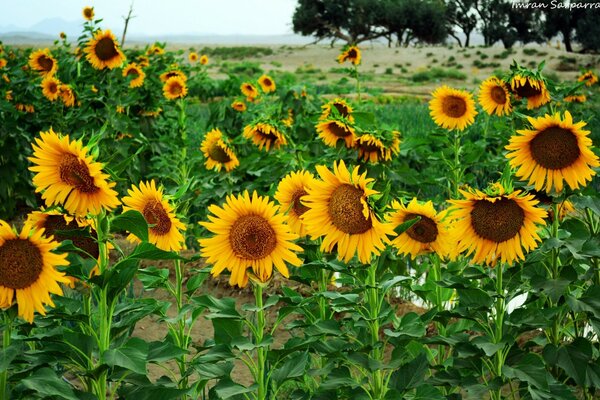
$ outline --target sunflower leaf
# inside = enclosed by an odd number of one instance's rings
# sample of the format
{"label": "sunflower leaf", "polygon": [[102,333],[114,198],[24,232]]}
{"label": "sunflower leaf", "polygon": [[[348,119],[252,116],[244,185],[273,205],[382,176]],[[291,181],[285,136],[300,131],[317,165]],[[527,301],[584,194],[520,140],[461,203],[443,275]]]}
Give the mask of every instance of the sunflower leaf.
{"label": "sunflower leaf", "polygon": [[409,229],[415,224],[421,220],[421,216],[417,216],[417,217],[404,222],[396,227],[394,230],[398,236],[399,235],[400,235]]}
{"label": "sunflower leaf", "polygon": [[139,211],[133,210],[129,210],[115,217],[111,222],[111,232],[126,231],[133,234],[142,241],[148,241],[148,225],[143,215]]}

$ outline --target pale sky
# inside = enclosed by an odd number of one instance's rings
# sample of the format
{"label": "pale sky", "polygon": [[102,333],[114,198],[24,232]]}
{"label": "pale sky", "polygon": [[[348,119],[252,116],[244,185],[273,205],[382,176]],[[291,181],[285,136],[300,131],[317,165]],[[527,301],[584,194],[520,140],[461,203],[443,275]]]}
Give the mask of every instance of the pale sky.
{"label": "pale sky", "polygon": [[[294,10],[297,4],[297,0],[133,0],[133,5],[135,18],[130,21],[128,32],[133,35],[207,34],[230,35],[236,34],[249,35],[279,35],[292,33],[291,21]],[[82,10],[85,6],[94,6],[96,18],[103,18],[102,28],[121,32],[124,24],[123,18],[128,12],[131,0],[0,0],[0,30],[7,31],[6,27],[27,30],[45,19],[60,18],[68,22],[63,30],[67,30],[67,25],[79,24],[83,23]]]}

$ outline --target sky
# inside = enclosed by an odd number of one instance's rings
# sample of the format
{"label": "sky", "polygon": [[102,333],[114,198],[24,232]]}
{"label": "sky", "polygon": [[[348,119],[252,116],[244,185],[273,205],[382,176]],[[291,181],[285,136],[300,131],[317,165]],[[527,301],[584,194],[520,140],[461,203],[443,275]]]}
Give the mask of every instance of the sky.
{"label": "sky", "polygon": [[123,17],[127,14],[132,1],[134,18],[129,22],[128,35],[171,35],[194,34],[237,35],[281,35],[293,33],[291,26],[292,15],[297,4],[297,0],[97,0],[0,0],[0,29],[4,31],[11,30],[27,30],[46,19],[61,18],[72,25],[83,23],[81,11],[86,6],[94,6],[96,17],[104,20],[101,25],[105,29],[110,29],[116,32],[122,32],[124,24]]}

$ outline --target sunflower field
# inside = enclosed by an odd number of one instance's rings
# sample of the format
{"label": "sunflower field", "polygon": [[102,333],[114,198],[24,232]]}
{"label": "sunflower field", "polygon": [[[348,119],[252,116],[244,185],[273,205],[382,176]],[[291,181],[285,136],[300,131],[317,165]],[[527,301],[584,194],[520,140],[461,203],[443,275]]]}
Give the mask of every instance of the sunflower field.
{"label": "sunflower field", "polygon": [[0,355],[0,399],[348,399],[381,400],[501,399],[566,400],[600,398],[600,194],[598,143],[600,136],[598,79],[594,70],[584,70],[577,81],[549,79],[544,73],[544,61],[529,69],[515,62],[471,90],[440,83],[427,99],[403,99],[386,103],[369,94],[362,80],[361,63],[369,51],[346,45],[331,63],[346,74],[350,89],[340,93],[298,80],[291,74],[268,74],[259,68],[234,68],[218,78],[208,73],[212,55],[167,48],[165,43],[124,49],[89,6],[84,8],[83,32],[73,43],[63,33],[51,48],[0,47],[0,296],[2,343]]}

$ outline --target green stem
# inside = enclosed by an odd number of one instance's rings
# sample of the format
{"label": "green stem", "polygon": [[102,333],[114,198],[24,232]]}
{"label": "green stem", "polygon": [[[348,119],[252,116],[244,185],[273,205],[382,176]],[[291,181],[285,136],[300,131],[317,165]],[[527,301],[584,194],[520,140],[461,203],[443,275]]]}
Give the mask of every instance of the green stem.
{"label": "green stem", "polygon": [[[180,315],[184,304],[183,277],[183,267],[180,260],[176,259],[174,263],[176,279],[175,293],[177,309],[178,321],[176,332],[176,339],[180,347],[187,350],[189,343],[189,337],[186,333],[186,318]],[[188,387],[188,379],[186,375],[186,356],[184,353],[177,361],[181,379],[178,386],[183,389]]]}
{"label": "green stem", "polygon": [[267,393],[266,380],[266,348],[262,344],[264,335],[265,321],[265,315],[263,307],[263,288],[260,283],[254,285],[255,302],[257,309],[257,325],[256,330],[255,345],[257,345],[257,368],[256,375],[258,387],[257,392],[257,400],[266,400]]}
{"label": "green stem", "polygon": [[[560,273],[559,269],[560,265],[559,255],[560,251],[557,247],[551,250],[551,279],[555,280],[559,278]],[[553,321],[549,336],[552,343],[557,346],[560,344],[560,317],[557,316]],[[558,238],[559,222],[559,207],[557,203],[553,203],[552,208],[553,216],[551,230],[551,238]],[[555,307],[557,304],[549,297],[549,303],[550,307]]]}
{"label": "green stem", "polygon": [[[380,325],[379,316],[381,307],[379,290],[377,286],[377,259],[374,260],[368,268],[368,274],[366,283],[367,287],[367,298],[369,314],[369,320],[368,322],[371,333],[371,344],[372,348],[371,355],[374,360],[379,361],[383,361],[383,350],[379,345],[379,335]],[[386,393],[386,388],[384,384],[385,377],[380,369],[372,372],[371,381],[372,392],[371,399],[383,400]]]}
{"label": "green stem", "polygon": [[[104,353],[109,349],[111,340],[110,333],[114,303],[108,299],[107,287],[99,289],[98,303],[97,307],[98,315],[98,357],[101,359]],[[96,227],[98,240],[99,254],[98,266],[100,275],[104,274],[108,267],[108,250],[106,242],[106,232],[103,231],[102,219],[105,218],[104,212],[96,216]],[[105,399],[107,394],[107,371],[103,371],[98,377],[94,385],[96,394],[99,399]],[[92,321],[90,321],[90,326],[93,326]],[[90,313],[90,319],[94,316]]]}
{"label": "green stem", "polygon": [[[431,263],[432,267],[430,271],[431,277],[435,282],[440,281],[442,276],[440,259],[436,254],[432,254],[430,258]],[[442,289],[436,282],[435,290],[435,306],[439,312],[445,310],[444,303],[442,293]],[[439,365],[443,364],[446,357],[445,349],[445,345],[439,345],[437,351],[438,349],[437,357],[437,361]],[[436,322],[435,325],[440,335],[445,335],[445,328],[440,322]]]}
{"label": "green stem", "polygon": [[187,137],[186,122],[185,99],[179,99],[177,104],[179,111],[178,121],[179,133],[182,143],[182,151],[181,149],[182,162],[185,162],[187,155]]}
{"label": "green stem", "polygon": [[327,270],[320,268],[318,274],[318,287],[320,296],[319,297],[319,316],[321,321],[327,320],[327,304],[325,299],[322,294],[327,291],[327,287],[329,274]]}
{"label": "green stem", "polygon": [[[2,350],[6,351],[10,345],[11,341],[12,327],[12,319],[5,310],[4,315],[5,328],[3,332],[3,345]],[[7,383],[8,373],[8,365],[6,365],[6,369],[0,372],[0,399],[8,399]]]}
{"label": "green stem", "polygon": [[356,82],[357,99],[360,104],[361,101],[361,89],[359,76],[358,71],[358,65],[354,64],[353,65],[354,71],[354,75]]}
{"label": "green stem", "polygon": [[451,198],[457,199],[459,195],[460,182],[462,179],[462,167],[460,163],[461,141],[460,132],[455,130],[454,132],[453,149],[453,153],[454,157],[453,161],[452,170],[453,175],[452,178],[452,189]]}
{"label": "green stem", "polygon": [[[501,262],[496,269],[496,277],[495,281],[496,291],[495,313],[493,321],[494,322],[493,341],[496,344],[502,343],[503,339],[503,324],[506,311],[505,296],[503,282],[503,265]],[[498,350],[494,356],[494,364],[495,369],[493,373],[495,377],[503,377],[502,369],[505,361],[506,353],[503,348]],[[499,400],[502,399],[501,388],[498,388],[495,392],[491,392],[491,398]]]}

